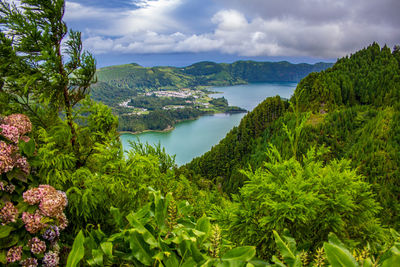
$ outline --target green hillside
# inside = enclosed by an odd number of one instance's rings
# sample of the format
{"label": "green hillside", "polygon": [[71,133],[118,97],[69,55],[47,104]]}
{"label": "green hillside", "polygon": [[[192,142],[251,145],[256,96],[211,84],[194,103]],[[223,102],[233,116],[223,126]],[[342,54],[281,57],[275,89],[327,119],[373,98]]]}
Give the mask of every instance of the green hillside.
{"label": "green hillside", "polygon": [[[261,167],[267,159],[265,151],[272,143],[285,159],[294,155],[300,159],[312,145],[329,147],[330,151],[324,155],[324,160],[341,159],[351,159],[351,165],[370,183],[382,205],[381,217],[384,222],[397,224],[400,220],[400,202],[398,198],[400,191],[400,113],[399,109],[400,97],[400,63],[399,50],[390,51],[387,47],[380,48],[376,43],[348,57],[340,59],[333,67],[319,73],[312,73],[299,83],[291,100],[296,105],[289,108],[289,103],[276,97],[267,99],[243,118],[239,126],[234,128],[221,142],[202,156],[195,159],[185,167],[195,173],[221,184],[226,192],[237,192],[247,178],[241,170],[250,166],[254,169]],[[299,133],[293,131],[293,141],[289,138],[284,125],[291,129],[302,129]],[[293,111],[294,106],[297,111]]]}
{"label": "green hillside", "polygon": [[333,65],[329,63],[318,63],[313,65],[307,64],[292,64],[288,62],[267,62],[239,61],[231,64],[219,64],[212,62],[200,62],[183,68],[167,67],[142,67],[137,64],[130,64],[107,67],[97,70],[97,76],[98,82],[92,88],[92,97],[109,105],[112,105],[132,96],[139,92],[160,90],[161,89],[169,89],[192,88],[200,86],[222,86],[256,82],[297,82],[310,73],[323,70]]}

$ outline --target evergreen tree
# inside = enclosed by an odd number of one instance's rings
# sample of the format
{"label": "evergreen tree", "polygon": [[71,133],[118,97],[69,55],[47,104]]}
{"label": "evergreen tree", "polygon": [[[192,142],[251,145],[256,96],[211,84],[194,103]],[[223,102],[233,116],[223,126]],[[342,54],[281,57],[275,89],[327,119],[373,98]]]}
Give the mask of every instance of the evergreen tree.
{"label": "evergreen tree", "polygon": [[1,0],[0,5],[0,58],[4,59],[0,65],[1,106],[9,108],[9,112],[16,111],[26,113],[36,122],[44,128],[48,128],[55,123],[60,112],[65,119],[71,131],[70,143],[76,149],[76,127],[73,121],[73,107],[85,97],[93,80],[96,70],[95,61],[90,53],[82,50],[81,32],[69,31],[63,20],[65,9],[65,0],[22,0],[18,5]]}

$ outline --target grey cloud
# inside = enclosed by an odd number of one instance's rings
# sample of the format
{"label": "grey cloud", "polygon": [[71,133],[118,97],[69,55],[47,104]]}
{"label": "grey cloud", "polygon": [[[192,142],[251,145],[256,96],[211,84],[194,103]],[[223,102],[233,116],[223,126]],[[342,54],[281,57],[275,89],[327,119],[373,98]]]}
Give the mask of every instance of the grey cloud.
{"label": "grey cloud", "polygon": [[[140,3],[147,3],[147,7],[140,9],[111,14],[108,18],[116,21],[110,21],[109,27],[88,30],[92,33],[86,40],[86,44],[97,53],[106,53],[110,51],[122,53],[155,53],[216,51],[244,56],[302,56],[326,58],[342,57],[374,42],[391,46],[400,43],[400,16],[396,15],[400,8],[400,0],[205,0],[204,5],[214,5],[205,11],[194,13],[200,6],[198,0],[141,0]],[[104,9],[91,10],[93,17],[102,18]],[[84,13],[85,9],[76,8],[77,16],[79,12]],[[193,24],[203,25],[203,21],[209,21],[202,26],[194,27]],[[180,16],[181,11],[186,14]]]}

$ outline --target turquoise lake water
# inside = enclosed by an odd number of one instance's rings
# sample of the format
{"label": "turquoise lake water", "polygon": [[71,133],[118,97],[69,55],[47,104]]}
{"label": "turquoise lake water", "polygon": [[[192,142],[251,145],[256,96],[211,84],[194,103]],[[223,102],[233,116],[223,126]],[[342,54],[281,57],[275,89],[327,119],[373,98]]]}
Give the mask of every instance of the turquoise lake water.
{"label": "turquoise lake water", "polygon": [[[167,132],[147,132],[135,135],[131,134],[122,134],[121,139],[125,150],[129,149],[128,140],[139,140],[143,143],[155,144],[160,143],[170,155],[176,155],[176,164],[181,165],[189,162],[195,157],[202,155],[219,142],[233,127],[238,125],[245,113],[239,114],[216,114],[207,116],[203,116],[196,120],[183,122],[176,125],[174,130]],[[278,95],[284,98],[290,98],[297,84],[295,83],[255,83],[251,84],[214,88],[215,91],[222,92],[217,94],[213,94],[212,97],[219,97],[224,96],[228,101],[230,105],[238,106],[250,111],[267,97]]]}

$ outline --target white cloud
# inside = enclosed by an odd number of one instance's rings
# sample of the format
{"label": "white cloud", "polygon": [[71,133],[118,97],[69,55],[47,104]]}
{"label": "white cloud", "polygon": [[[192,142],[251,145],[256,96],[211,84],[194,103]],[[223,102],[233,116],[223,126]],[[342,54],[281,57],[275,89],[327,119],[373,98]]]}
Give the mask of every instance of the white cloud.
{"label": "white cloud", "polygon": [[89,19],[110,18],[112,14],[106,10],[98,8],[95,8],[87,7],[81,4],[80,3],[67,1],[66,4],[66,12],[63,19],[71,21],[74,20]]}
{"label": "white cloud", "polygon": [[[228,8],[221,10],[208,19],[214,26],[213,30],[206,32],[194,32],[184,26],[174,12],[185,0],[140,0],[136,2],[136,8],[129,10],[114,10],[114,12],[99,8],[89,8],[75,2],[67,2],[67,20],[78,20],[83,18],[100,23],[85,30],[85,48],[97,54],[112,52],[121,53],[159,53],[182,52],[199,52],[216,51],[244,56],[309,56],[325,58],[331,58],[340,57],[359,49],[375,41],[392,45],[400,41],[400,34],[396,20],[392,20],[393,24],[387,23],[388,19],[384,20],[380,23],[360,19],[363,10],[370,10],[372,0],[364,0],[370,3],[363,8],[348,9],[346,1],[311,0],[306,2],[302,0],[287,0],[275,1],[253,0],[244,1],[234,0],[219,0],[231,7],[242,7],[243,9]],[[361,6],[361,0],[355,0]]]}
{"label": "white cloud", "polygon": [[90,21],[90,28],[85,29],[85,34],[90,35],[100,35],[113,37],[117,37],[134,33],[153,31],[157,32],[164,31],[173,31],[182,28],[180,24],[175,19],[171,14],[177,7],[181,4],[182,0],[142,0],[135,2],[131,9],[108,9],[96,7],[88,7],[76,2],[67,1],[66,8],[65,20],[70,21]]}

